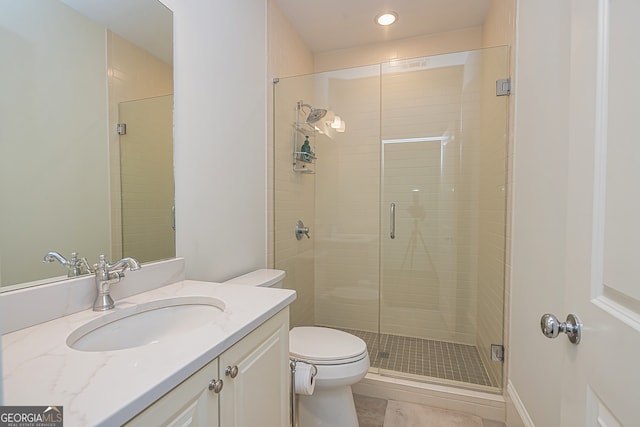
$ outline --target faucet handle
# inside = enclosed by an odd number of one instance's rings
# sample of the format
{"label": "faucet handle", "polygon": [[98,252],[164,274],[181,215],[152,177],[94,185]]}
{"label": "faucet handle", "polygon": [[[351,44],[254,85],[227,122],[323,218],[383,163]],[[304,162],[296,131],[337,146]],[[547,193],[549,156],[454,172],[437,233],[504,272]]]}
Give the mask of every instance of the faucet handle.
{"label": "faucet handle", "polygon": [[71,257],[68,261],[67,267],[69,270],[69,277],[74,276],[78,276],[86,274],[93,272],[86,258],[86,257],[79,258],[77,252],[71,253]]}
{"label": "faucet handle", "polygon": [[105,255],[101,255],[99,256],[99,260],[95,265],[94,263],[93,268],[94,272],[96,272],[100,269],[103,269],[107,267],[108,265],[107,261],[106,263]]}
{"label": "faucet handle", "polygon": [[94,271],[88,261],[86,257],[81,257],[78,261],[79,268],[89,274],[94,273]]}

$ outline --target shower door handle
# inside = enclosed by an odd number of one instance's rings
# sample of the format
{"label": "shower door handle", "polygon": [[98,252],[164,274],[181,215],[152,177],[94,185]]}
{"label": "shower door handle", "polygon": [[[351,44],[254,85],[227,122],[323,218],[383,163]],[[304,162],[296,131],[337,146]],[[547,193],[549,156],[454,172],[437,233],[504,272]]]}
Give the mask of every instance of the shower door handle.
{"label": "shower door handle", "polygon": [[395,239],[395,216],[396,204],[392,202],[390,205],[390,237],[391,239]]}

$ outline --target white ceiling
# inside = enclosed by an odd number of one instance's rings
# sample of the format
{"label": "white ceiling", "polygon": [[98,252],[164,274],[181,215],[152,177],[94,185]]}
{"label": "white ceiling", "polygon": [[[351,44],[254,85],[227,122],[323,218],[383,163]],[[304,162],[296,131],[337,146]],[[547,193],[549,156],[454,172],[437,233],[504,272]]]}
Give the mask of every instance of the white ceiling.
{"label": "white ceiling", "polygon": [[[276,0],[283,12],[311,50],[315,53],[364,45],[374,43],[481,26],[491,0]],[[389,27],[382,27],[374,23],[375,16],[386,10],[395,11],[399,16],[398,21]]]}
{"label": "white ceiling", "polygon": [[[482,25],[491,0],[275,0],[310,49],[315,53],[443,32],[478,27]],[[172,12],[156,0],[61,0],[65,3],[94,20],[103,24],[122,36],[167,62],[172,64]],[[399,15],[398,21],[389,27],[382,27],[374,23],[375,16],[390,9]]]}

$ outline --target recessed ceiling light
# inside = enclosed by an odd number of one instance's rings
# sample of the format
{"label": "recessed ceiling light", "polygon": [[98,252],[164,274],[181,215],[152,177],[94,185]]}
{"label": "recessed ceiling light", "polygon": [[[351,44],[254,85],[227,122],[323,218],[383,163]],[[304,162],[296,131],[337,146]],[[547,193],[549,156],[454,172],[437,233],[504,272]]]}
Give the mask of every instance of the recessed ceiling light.
{"label": "recessed ceiling light", "polygon": [[389,11],[390,12],[385,12],[380,14],[376,16],[375,21],[378,24],[383,26],[387,26],[392,24],[396,21],[398,17],[397,13]]}

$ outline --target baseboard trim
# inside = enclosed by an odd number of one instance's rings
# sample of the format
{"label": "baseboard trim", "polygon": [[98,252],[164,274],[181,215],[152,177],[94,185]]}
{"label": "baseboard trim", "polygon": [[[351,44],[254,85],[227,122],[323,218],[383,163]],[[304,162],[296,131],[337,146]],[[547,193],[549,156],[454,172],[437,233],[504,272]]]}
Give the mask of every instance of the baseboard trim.
{"label": "baseboard trim", "polygon": [[[509,426],[518,427],[522,426],[527,427],[535,427],[535,426],[526,409],[515,388],[515,387],[509,379],[507,386],[507,420]],[[513,419],[514,415],[518,417],[518,419]]]}
{"label": "baseboard trim", "polygon": [[382,376],[376,374],[368,373],[364,379],[352,386],[353,393],[384,399],[401,401],[426,405],[438,408],[463,412],[490,420],[506,422],[506,403],[502,395],[463,389],[443,385],[423,383]]}

